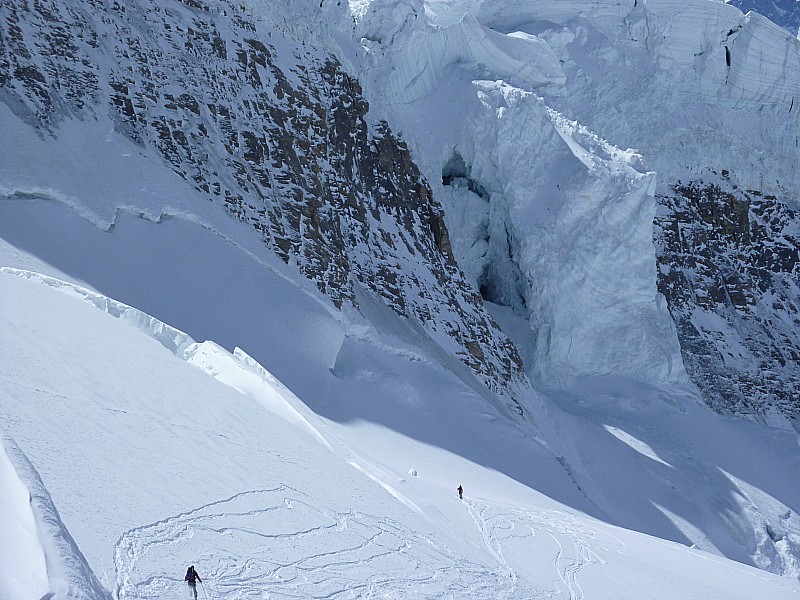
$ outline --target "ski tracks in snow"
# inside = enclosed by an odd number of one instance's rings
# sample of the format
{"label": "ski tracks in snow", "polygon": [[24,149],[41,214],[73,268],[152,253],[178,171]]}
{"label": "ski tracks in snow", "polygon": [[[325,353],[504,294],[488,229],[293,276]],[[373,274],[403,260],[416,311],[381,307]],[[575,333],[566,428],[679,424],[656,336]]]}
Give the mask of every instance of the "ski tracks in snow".
{"label": "ski tracks in snow", "polygon": [[[488,552],[498,563],[500,580],[504,583],[496,592],[496,597],[500,599],[564,597],[564,592],[570,600],[584,600],[585,596],[579,582],[580,572],[588,565],[605,563],[597,553],[610,549],[597,541],[597,533],[585,524],[570,515],[555,511],[539,511],[517,506],[498,505],[479,499],[465,500],[466,507],[478,529]],[[549,561],[556,574],[548,589],[543,588],[544,577],[538,581],[527,581],[516,572],[514,564],[526,564],[526,572],[531,572],[529,561]],[[546,575],[546,569],[543,565],[533,570]]]}
{"label": "ski tracks in snow", "polygon": [[467,589],[471,598],[494,599],[504,583],[492,569],[468,560],[412,528],[384,516],[320,506],[318,501],[291,487],[282,485],[273,488],[243,492],[230,498],[123,533],[114,550],[117,575],[115,598],[119,600],[150,600],[188,595],[183,576],[188,564],[195,564],[210,598],[217,600],[252,598],[383,598],[415,600],[424,598],[461,599]]}
{"label": "ski tracks in snow", "polygon": [[327,506],[286,484],[272,488],[248,491],[124,533],[115,547],[117,579],[114,597],[118,600],[152,600],[189,594],[182,577],[189,563],[197,566],[209,597],[218,600],[253,598],[309,598],[462,599],[467,591],[470,598],[492,600],[562,598],[585,600],[579,579],[584,568],[605,562],[599,557],[620,544],[589,522],[565,513],[492,503],[479,499],[465,499],[464,505],[476,526],[490,559],[489,565],[474,562],[407,525],[384,516]]}
{"label": "ski tracks in snow", "polygon": [[484,543],[489,553],[498,562],[501,581],[505,583],[502,588],[497,590],[497,599],[514,599],[517,588],[517,574],[510,566],[503,555],[500,538],[497,532],[499,528],[496,524],[490,524],[483,515],[486,505],[479,501],[468,501],[465,504],[470,515],[480,531]]}

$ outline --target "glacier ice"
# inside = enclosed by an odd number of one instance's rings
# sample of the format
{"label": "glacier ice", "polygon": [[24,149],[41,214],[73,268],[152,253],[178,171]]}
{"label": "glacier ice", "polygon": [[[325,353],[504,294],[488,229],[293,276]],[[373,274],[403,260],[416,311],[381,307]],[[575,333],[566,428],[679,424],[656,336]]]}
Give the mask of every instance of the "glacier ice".
{"label": "glacier ice", "polygon": [[362,44],[365,93],[375,109],[402,133],[445,208],[457,263],[487,300],[509,306],[529,321],[537,345],[526,370],[540,381],[551,383],[598,373],[624,373],[656,382],[686,380],[676,334],[663,297],[657,292],[652,223],[656,208],[654,192],[663,181],[725,165],[739,184],[765,189],[799,189],[796,154],[779,150],[796,146],[800,133],[794,96],[800,88],[800,42],[755,12],[744,15],[736,7],[702,1],[652,0],[647,2],[557,1],[378,1],[356,3],[354,37]]}

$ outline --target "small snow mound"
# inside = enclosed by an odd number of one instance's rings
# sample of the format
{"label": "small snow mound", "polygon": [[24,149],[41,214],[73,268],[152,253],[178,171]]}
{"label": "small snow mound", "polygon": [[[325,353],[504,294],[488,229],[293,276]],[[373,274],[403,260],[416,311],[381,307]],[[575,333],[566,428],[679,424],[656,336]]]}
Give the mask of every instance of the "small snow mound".
{"label": "small snow mound", "polygon": [[416,469],[412,468],[408,471],[409,476],[410,475],[416,477],[418,476],[418,473]]}

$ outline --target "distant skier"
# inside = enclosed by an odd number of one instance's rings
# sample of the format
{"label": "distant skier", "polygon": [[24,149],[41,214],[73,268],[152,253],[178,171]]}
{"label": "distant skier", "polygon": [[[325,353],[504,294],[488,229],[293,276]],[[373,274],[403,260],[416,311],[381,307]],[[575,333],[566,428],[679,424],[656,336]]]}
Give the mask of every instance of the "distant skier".
{"label": "distant skier", "polygon": [[463,499],[463,489],[461,485],[459,485],[457,489],[459,499]]}
{"label": "distant skier", "polygon": [[188,568],[185,576],[185,580],[191,589],[194,599],[197,600],[198,596],[196,586],[196,582],[202,582],[202,581],[199,575],[195,570],[193,565]]}

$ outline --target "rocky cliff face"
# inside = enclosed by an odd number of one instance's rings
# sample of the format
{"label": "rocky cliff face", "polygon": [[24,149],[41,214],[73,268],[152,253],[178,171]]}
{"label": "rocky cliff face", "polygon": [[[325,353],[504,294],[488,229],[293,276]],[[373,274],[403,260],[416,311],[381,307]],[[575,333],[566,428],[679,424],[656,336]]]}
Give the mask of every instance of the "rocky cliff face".
{"label": "rocky cliff face", "polygon": [[730,183],[727,172],[714,183],[675,183],[670,193],[658,196],[661,208],[655,222],[659,265],[659,289],[666,297],[677,328],[686,368],[710,405],[717,410],[776,423],[784,419],[800,427],[800,215],[779,198],[753,190],[744,190]]}
{"label": "rocky cliff face", "polygon": [[[487,388],[511,398],[527,382],[517,351],[483,308],[483,299],[508,306],[529,323],[533,344],[525,350],[528,374],[555,385],[579,376],[618,372],[660,383],[685,379],[683,365],[714,409],[761,419],[797,421],[798,292],[796,188],[800,43],[766,19],[715,3],[653,0],[647,3],[571,1],[512,3],[489,0],[474,4],[361,2],[362,14],[311,1],[286,8],[305,11],[298,25],[288,13],[272,24],[269,9],[257,19],[238,3],[191,0],[74,0],[70,2],[16,1],[0,5],[0,99],[38,135],[56,138],[66,120],[105,120],[141,147],[155,150],[175,173],[260,236],[283,260],[293,264],[338,306],[355,305],[361,287],[422,327],[447,352],[461,359]],[[346,66],[348,52],[323,50],[312,21],[328,9],[346,15],[336,35],[353,34],[364,54]],[[654,250],[650,226],[658,199]],[[335,35],[329,22],[319,36]],[[382,118],[404,133],[402,141]]]}
{"label": "rocky cliff face", "polygon": [[525,380],[516,350],[483,309],[480,295],[469,285],[454,262],[442,210],[404,145],[385,122],[372,120],[358,82],[331,54],[312,48],[253,17],[240,6],[220,2],[88,0],[54,2],[18,0],[0,6],[0,97],[19,118],[31,125],[31,135],[58,137],[62,120],[110,118],[117,129],[139,145],[156,149],[174,171],[214,202],[224,203],[230,215],[256,230],[284,261],[292,263],[338,306],[356,303],[356,286],[363,286],[401,315],[417,321],[440,346],[461,359],[488,388],[509,398]]}

